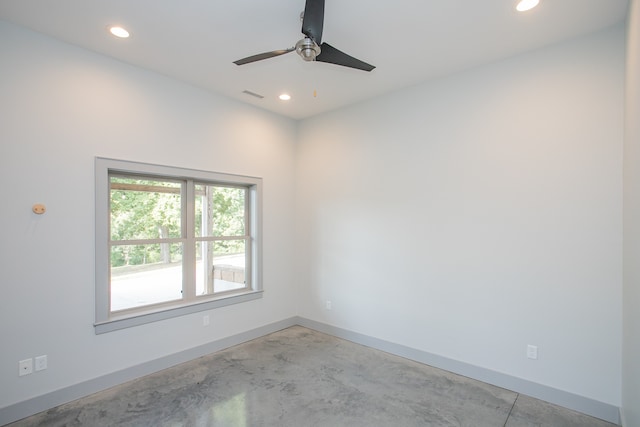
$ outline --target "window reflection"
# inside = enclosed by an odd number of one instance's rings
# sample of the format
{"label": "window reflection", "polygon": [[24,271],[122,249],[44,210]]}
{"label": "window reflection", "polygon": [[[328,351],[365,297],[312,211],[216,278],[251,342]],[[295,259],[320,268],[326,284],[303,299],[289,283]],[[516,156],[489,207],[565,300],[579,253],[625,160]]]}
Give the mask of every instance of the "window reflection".
{"label": "window reflection", "polygon": [[223,402],[217,403],[211,410],[212,420],[214,425],[226,425],[238,427],[247,427],[247,412],[246,397],[245,393],[241,393]]}

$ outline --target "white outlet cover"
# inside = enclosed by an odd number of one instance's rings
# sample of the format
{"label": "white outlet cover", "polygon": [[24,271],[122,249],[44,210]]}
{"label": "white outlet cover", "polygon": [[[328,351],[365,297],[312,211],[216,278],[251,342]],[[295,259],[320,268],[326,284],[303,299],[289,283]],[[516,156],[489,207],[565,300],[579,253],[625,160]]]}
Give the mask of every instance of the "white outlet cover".
{"label": "white outlet cover", "polygon": [[22,376],[30,374],[33,372],[33,359],[29,358],[24,360],[19,361],[19,376]]}
{"label": "white outlet cover", "polygon": [[210,323],[210,316],[208,315],[204,315],[202,319],[203,321],[203,326],[208,326]]}
{"label": "white outlet cover", "polygon": [[534,345],[528,345],[527,348],[527,357],[534,360],[538,359],[538,347]]}

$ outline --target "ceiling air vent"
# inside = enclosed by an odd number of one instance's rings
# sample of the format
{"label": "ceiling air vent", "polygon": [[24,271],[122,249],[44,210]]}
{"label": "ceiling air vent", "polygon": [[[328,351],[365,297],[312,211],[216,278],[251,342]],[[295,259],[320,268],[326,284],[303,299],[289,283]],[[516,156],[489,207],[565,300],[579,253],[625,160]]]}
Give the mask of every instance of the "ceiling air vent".
{"label": "ceiling air vent", "polygon": [[261,95],[250,91],[248,90],[244,90],[242,93],[255,97],[259,99],[263,99],[265,97]]}

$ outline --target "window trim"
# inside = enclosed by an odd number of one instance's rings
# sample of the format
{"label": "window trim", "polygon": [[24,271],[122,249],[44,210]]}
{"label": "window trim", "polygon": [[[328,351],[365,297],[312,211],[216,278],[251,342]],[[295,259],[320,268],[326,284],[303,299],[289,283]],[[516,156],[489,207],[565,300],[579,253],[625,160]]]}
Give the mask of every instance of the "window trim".
{"label": "window trim", "polygon": [[[95,164],[95,333],[99,334],[221,307],[262,298],[262,283],[262,178],[152,164],[96,157]],[[251,272],[250,289],[238,293],[215,296],[203,300],[161,304],[129,310],[125,313],[109,313],[109,275],[110,267],[109,244],[109,223],[110,219],[109,206],[110,197],[109,182],[109,173],[139,174],[164,178],[247,186],[249,198],[249,211],[246,213],[251,221],[249,229],[251,239],[250,258]]]}

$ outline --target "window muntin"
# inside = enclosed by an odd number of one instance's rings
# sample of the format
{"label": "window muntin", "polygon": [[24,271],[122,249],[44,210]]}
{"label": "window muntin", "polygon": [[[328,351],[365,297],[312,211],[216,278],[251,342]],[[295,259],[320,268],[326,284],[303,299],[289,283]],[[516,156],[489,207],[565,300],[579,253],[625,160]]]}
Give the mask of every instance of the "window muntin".
{"label": "window muntin", "polygon": [[98,333],[257,298],[261,291],[260,276],[260,209],[261,179],[255,178],[96,158],[96,329]]}

